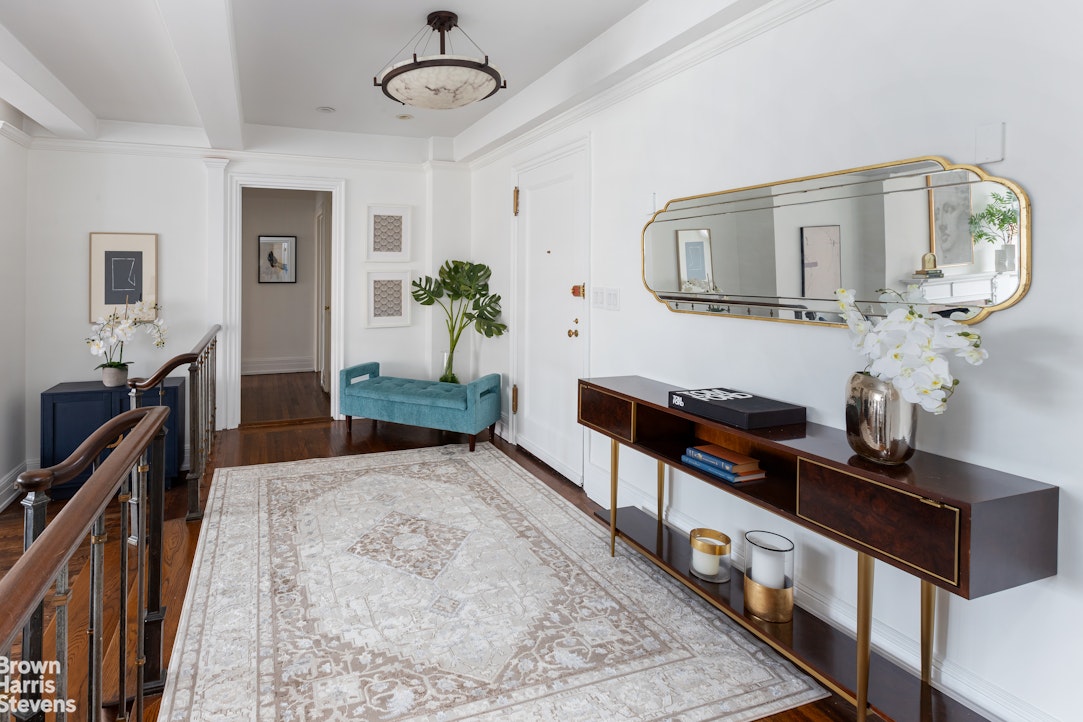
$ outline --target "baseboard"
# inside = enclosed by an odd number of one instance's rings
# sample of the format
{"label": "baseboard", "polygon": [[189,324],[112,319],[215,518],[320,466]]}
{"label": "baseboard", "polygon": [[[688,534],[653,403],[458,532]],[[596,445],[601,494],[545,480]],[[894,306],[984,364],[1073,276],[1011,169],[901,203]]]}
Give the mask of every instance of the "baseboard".
{"label": "baseboard", "polygon": [[0,510],[6,509],[11,504],[22,497],[21,491],[15,488],[14,484],[19,474],[28,469],[28,464],[25,463],[20,465],[5,475],[0,482]]}
{"label": "baseboard", "polygon": [[316,370],[313,356],[303,357],[282,357],[258,359],[242,359],[241,375],[252,375],[286,373],[312,372]]}

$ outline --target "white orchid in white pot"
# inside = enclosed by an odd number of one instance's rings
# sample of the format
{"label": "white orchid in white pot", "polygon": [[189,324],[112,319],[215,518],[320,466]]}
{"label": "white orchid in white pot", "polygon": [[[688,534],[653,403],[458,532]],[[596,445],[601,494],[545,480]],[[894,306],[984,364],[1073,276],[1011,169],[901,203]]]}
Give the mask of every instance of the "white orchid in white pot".
{"label": "white orchid in white pot", "polygon": [[846,413],[847,437],[853,449],[866,458],[885,464],[904,463],[913,453],[912,441],[916,425],[915,405],[934,414],[941,414],[959,382],[949,370],[949,357],[960,357],[973,366],[982,363],[988,355],[977,332],[951,319],[918,310],[913,302],[894,291],[879,291],[888,314],[874,322],[858,309],[852,290],[840,289],[836,293],[840,309],[853,336],[854,346],[867,360],[866,369],[852,376],[848,385]]}
{"label": "white orchid in white pot", "polygon": [[157,304],[151,305],[140,302],[130,306],[125,304],[122,311],[115,308],[108,316],[99,318],[91,327],[91,335],[84,340],[93,356],[104,357],[104,361],[94,368],[103,370],[103,383],[107,386],[122,386],[127,380],[127,367],[133,362],[124,360],[124,346],[133,339],[137,329],[142,327],[147,334],[154,337],[154,346],[159,348],[164,347],[166,338],[166,328],[164,322],[156,313],[161,309]]}

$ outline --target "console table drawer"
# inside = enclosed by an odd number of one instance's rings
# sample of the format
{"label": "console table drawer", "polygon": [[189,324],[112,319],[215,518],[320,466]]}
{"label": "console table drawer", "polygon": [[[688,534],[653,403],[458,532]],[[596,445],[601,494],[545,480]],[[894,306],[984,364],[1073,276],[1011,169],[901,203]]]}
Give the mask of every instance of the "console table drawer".
{"label": "console table drawer", "polygon": [[961,510],[906,491],[801,458],[797,470],[797,516],[918,570],[954,585],[959,585],[960,531]]}
{"label": "console table drawer", "polygon": [[579,396],[578,417],[579,423],[616,438],[631,443],[634,437],[635,414],[633,402],[587,386],[579,385]]}

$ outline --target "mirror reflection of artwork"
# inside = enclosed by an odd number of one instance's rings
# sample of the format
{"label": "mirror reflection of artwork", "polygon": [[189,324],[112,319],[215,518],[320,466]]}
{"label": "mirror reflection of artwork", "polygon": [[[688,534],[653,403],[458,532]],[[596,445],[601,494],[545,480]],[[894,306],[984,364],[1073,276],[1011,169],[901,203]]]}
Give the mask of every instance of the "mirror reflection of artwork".
{"label": "mirror reflection of artwork", "polygon": [[941,174],[929,180],[934,189],[929,191],[931,252],[935,254],[940,266],[966,265],[973,262],[973,243],[969,225],[971,210],[971,193],[966,170]]}
{"label": "mirror reflection of artwork", "polygon": [[695,230],[677,230],[679,279],[681,290],[687,292],[711,292],[716,290],[713,280],[709,229],[699,229]]}
{"label": "mirror reflection of artwork", "polygon": [[296,283],[295,254],[296,236],[259,236],[259,267],[258,282],[263,283]]}
{"label": "mirror reflection of artwork", "polygon": [[801,228],[803,278],[802,295],[809,298],[832,298],[836,290],[842,287],[841,270],[841,228],[837,225],[830,226],[807,226]]}

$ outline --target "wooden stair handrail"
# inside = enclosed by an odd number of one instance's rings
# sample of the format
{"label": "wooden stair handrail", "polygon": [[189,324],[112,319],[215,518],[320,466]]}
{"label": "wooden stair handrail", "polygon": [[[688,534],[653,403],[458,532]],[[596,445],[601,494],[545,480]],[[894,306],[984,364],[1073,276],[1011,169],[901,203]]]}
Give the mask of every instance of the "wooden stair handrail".
{"label": "wooden stair handrail", "polygon": [[[0,580],[0,598],[5,601],[0,607],[0,649],[7,649],[51,586],[57,574],[84,540],[95,521],[104,511],[144,452],[163,427],[169,412],[169,407],[154,406],[125,411],[97,429],[68,459],[53,467],[24,472],[16,483],[26,490],[44,490],[62,478],[69,479],[87,467],[95,459],[84,448],[97,448],[99,453],[120,434],[128,432],[126,436],[57,515],[53,521]],[[55,471],[63,466],[61,476]]]}
{"label": "wooden stair handrail", "polygon": [[196,345],[192,351],[175,356],[162,365],[154,375],[148,378],[130,378],[127,383],[127,387],[141,391],[146,391],[161,383],[168,374],[182,365],[196,363],[203,352],[213,341],[221,329],[221,325],[216,323]]}
{"label": "wooden stair handrail", "polygon": [[[24,492],[34,492],[47,491],[53,487],[68,482],[77,476],[93,463],[106,448],[122,440],[122,435],[137,425],[140,420],[145,414],[134,414],[130,411],[118,415],[104,423],[86,439],[64,460],[50,467],[25,471],[18,476],[14,486]],[[148,408],[164,408],[168,415],[169,407],[144,407]]]}

